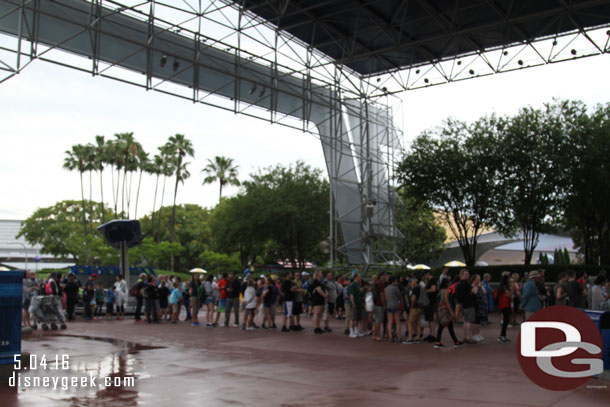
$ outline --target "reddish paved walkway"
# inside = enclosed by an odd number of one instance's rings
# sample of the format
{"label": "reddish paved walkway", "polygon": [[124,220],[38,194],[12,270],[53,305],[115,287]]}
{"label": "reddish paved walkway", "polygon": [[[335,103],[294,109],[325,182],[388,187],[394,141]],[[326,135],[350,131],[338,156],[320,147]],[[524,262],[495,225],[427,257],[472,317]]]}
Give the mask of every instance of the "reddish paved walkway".
{"label": "reddish paved walkway", "polygon": [[[23,341],[23,351],[41,355],[70,354],[71,375],[91,373],[95,376],[136,376],[136,386],[132,388],[55,391],[32,389],[17,393],[0,391],[1,407],[16,405],[95,405],[118,406],[142,405],[161,406],[281,406],[285,407],[326,406],[496,406],[609,406],[610,383],[591,379],[587,386],[606,386],[602,389],[585,386],[570,392],[550,392],[537,387],[522,374],[515,353],[516,328],[509,329],[510,346],[497,343],[498,325],[483,329],[482,334],[488,338],[485,342],[456,349],[435,350],[431,344],[409,345],[373,342],[370,338],[349,339],[342,332],[342,321],[333,321],[335,332],[321,335],[312,334],[310,319],[305,319],[306,332],[298,333],[260,330],[253,332],[232,328],[193,327],[186,323],[153,325],[137,324],[132,321],[73,322],[66,331],[31,337]],[[60,335],[118,339],[108,342]],[[56,376],[57,372],[37,371],[39,375]],[[163,347],[150,350],[133,344]],[[448,332],[444,343],[449,344]]]}

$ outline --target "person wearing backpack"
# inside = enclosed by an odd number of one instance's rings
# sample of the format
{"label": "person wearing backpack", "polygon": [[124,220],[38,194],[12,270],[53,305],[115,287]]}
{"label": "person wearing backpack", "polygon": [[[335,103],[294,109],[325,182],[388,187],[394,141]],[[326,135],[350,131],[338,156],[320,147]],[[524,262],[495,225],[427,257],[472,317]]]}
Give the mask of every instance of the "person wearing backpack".
{"label": "person wearing backpack", "polygon": [[460,272],[460,281],[456,287],[455,299],[457,304],[455,312],[458,320],[463,316],[464,322],[464,343],[470,344],[474,344],[478,343],[472,338],[472,326],[476,321],[476,315],[475,304],[476,300],[470,280],[470,275],[468,269],[462,269]]}
{"label": "person wearing backpack", "polygon": [[[425,289],[425,294],[423,298],[424,302],[423,315],[424,313],[424,319],[428,324],[429,335],[423,339],[432,343],[436,342],[436,337],[435,316],[437,309],[438,286],[435,278],[432,278],[429,272],[426,272],[424,278],[425,284],[424,291]],[[422,337],[423,335],[423,328],[422,330]]]}
{"label": "person wearing backpack", "polygon": [[[394,277],[389,277],[388,285],[384,290],[384,296],[387,313],[387,326],[386,331],[387,335],[390,339],[390,342],[400,342],[401,340],[400,306],[402,296],[398,287],[398,280]],[[391,331],[394,324],[396,328],[395,334]]]}
{"label": "person wearing backpack", "polygon": [[442,344],[442,332],[446,326],[454,343],[454,347],[460,347],[464,345],[463,342],[459,341],[455,335],[453,322],[455,319],[455,314],[449,298],[449,279],[443,279],[440,284],[439,289],[440,289],[439,298],[440,298],[438,308],[438,318],[439,326],[436,335],[436,342],[433,348],[440,349],[446,348],[446,346]]}
{"label": "person wearing backpack", "polygon": [[409,335],[403,343],[406,344],[420,343],[422,339],[421,336],[421,317],[423,310],[424,301],[422,297],[422,291],[425,295],[425,290],[421,288],[417,279],[418,278],[413,278],[410,282],[410,302],[411,304],[408,321],[409,330],[408,331]]}
{"label": "person wearing backpack", "polygon": [[382,271],[378,275],[378,279],[372,290],[373,294],[374,310],[374,340],[378,342],[382,341],[381,328],[384,325],[386,317],[385,313],[386,311],[386,299],[385,294],[386,282],[389,275]]}

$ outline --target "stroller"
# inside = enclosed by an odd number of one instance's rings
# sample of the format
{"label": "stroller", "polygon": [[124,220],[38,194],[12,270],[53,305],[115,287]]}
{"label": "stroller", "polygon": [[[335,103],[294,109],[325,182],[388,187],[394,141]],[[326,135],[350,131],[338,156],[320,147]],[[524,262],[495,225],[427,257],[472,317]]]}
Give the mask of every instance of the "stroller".
{"label": "stroller", "polygon": [[42,330],[49,330],[49,324],[52,329],[57,331],[59,322],[61,329],[66,329],[65,319],[60,296],[54,295],[48,295],[46,296],[36,296],[32,297],[29,309],[33,321],[32,328],[37,329],[39,323],[41,326]]}

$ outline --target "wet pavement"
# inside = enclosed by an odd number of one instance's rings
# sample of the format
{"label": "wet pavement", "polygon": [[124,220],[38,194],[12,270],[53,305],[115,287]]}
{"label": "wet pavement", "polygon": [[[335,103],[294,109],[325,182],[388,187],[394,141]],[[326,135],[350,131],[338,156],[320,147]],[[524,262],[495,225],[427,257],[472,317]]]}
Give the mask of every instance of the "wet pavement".
{"label": "wet pavement", "polygon": [[[430,344],[375,343],[369,337],[352,339],[343,334],[343,321],[332,321],[333,333],[313,335],[310,318],[301,323],[308,329],[301,333],[260,330],[252,332],[234,328],[217,328],[193,327],[188,323],[152,325],[130,321],[106,321],[72,322],[66,331],[38,332],[22,341],[24,364],[20,376],[22,384],[18,389],[0,387],[0,406],[171,406],[271,406],[294,407],[319,406],[474,406],[608,406],[610,402],[610,383],[592,379],[583,387],[569,392],[553,392],[536,387],[520,370],[515,351],[517,328],[508,329],[512,344],[504,345],[495,341],[499,328],[497,323],[481,331],[487,340],[477,345],[437,350]],[[60,386],[63,377],[67,380],[95,378],[95,386]],[[48,377],[50,388],[25,386],[23,380]],[[43,354],[48,366],[40,366]],[[462,327],[455,327],[459,337]],[[53,389],[53,379],[59,384]],[[25,370],[27,362],[34,362]],[[449,343],[448,333],[444,342]]]}

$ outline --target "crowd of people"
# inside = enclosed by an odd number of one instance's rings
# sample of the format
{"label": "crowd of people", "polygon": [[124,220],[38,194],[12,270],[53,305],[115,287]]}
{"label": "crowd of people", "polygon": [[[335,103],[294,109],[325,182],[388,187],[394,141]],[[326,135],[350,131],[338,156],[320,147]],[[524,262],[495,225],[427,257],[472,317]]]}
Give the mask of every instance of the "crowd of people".
{"label": "crowd of people", "polygon": [[[34,273],[28,273],[24,282],[24,324],[29,324],[28,305],[32,295],[62,295],[67,319],[74,320],[76,304],[82,304],[84,319],[124,319],[128,297],[135,297],[135,321],[152,323],[187,321],[195,327],[203,323],[210,328],[234,326],[250,331],[258,329],[278,329],[284,332],[303,332],[302,318],[311,318],[314,334],[331,333],[330,319],[344,320],[344,333],[352,339],[371,335],[373,340],[407,344],[430,343],[437,348],[446,348],[442,341],[444,330],[448,331],[454,347],[478,343],[486,339],[481,334],[481,326],[489,325],[489,314],[496,308],[501,314],[499,342],[508,343],[507,328],[529,318],[535,312],[546,306],[562,305],[603,310],[610,309],[609,284],[603,272],[591,282],[585,273],[579,279],[573,271],[560,275],[555,286],[545,283],[544,270],[536,270],[524,275],[504,273],[498,286],[492,290],[491,275],[471,275],[465,268],[452,277],[446,267],[437,279],[428,270],[418,275],[393,275],[387,272],[379,272],[366,279],[358,272],[337,276],[332,272],[287,272],[281,277],[260,275],[256,277],[249,267],[243,275],[227,273],[218,276],[197,273],[183,282],[180,277],[167,275],[153,276],[142,274],[130,288],[120,275],[113,284],[105,288],[94,273],[82,284],[73,273],[64,277],[54,274],[40,282]],[[455,331],[457,324],[462,325],[463,335],[459,340]],[[184,309],[184,320],[179,320]]]}

